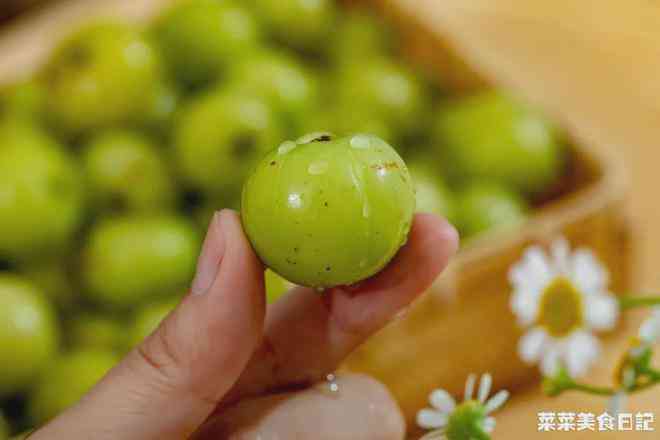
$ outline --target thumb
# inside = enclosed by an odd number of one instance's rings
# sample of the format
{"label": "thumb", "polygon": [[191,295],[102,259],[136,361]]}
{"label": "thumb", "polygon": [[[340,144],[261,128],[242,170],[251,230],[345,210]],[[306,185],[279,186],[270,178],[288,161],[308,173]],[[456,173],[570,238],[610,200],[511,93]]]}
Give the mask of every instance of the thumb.
{"label": "thumb", "polygon": [[156,331],[135,349],[78,404],[34,434],[32,439],[108,438],[135,439],[185,439],[196,430],[213,411],[217,403],[237,380],[261,339],[265,310],[263,268],[244,235],[238,215],[230,210],[214,215],[198,263],[197,273],[191,292],[171,315],[167,317]]}

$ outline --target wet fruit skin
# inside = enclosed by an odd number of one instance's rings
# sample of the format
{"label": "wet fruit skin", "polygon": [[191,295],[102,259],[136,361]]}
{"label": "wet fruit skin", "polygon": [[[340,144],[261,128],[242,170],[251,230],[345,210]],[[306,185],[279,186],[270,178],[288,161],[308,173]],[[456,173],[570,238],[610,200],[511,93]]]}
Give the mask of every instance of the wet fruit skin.
{"label": "wet fruit skin", "polygon": [[406,240],[415,207],[414,190],[406,165],[391,146],[375,136],[359,135],[335,139],[327,134],[312,134],[293,142],[286,142],[269,153],[257,167],[244,186],[242,201],[242,219],[245,230],[255,250],[268,267],[295,284],[320,288],[354,283],[377,273],[390,261]]}
{"label": "wet fruit skin", "polygon": [[90,233],[83,255],[83,278],[89,299],[103,306],[111,308],[125,308],[137,305],[156,298],[166,297],[186,287],[192,278],[200,245],[200,238],[194,226],[186,220],[175,216],[131,216],[101,221]]}
{"label": "wet fruit skin", "polygon": [[63,354],[56,358],[40,378],[29,398],[28,405],[28,411],[33,424],[41,424],[56,416],[78,401],[111,369],[116,365],[119,359],[114,353],[106,350],[78,350],[70,353]]}
{"label": "wet fruit skin", "polygon": [[57,254],[66,248],[81,222],[83,213],[83,200],[81,176],[74,158],[50,137],[31,124],[21,121],[13,120],[0,122],[0,158],[0,223],[0,256],[15,261],[25,260],[36,257],[43,258],[50,254]]}
{"label": "wet fruit skin", "polygon": [[182,179],[190,186],[212,195],[219,194],[231,200],[233,194],[240,194],[241,185],[254,165],[272,148],[284,138],[284,130],[282,122],[273,108],[266,99],[244,91],[232,88],[222,89],[214,90],[192,102],[181,114],[175,130],[174,151],[175,161]]}
{"label": "wet fruit skin", "polygon": [[129,212],[157,212],[172,209],[176,200],[175,184],[165,161],[156,147],[150,140],[139,134],[128,131],[110,131],[97,136],[84,148],[83,161],[90,200],[94,207],[102,211]]}
{"label": "wet fruit skin", "polygon": [[463,190],[458,196],[459,223],[462,234],[469,238],[490,230],[506,228],[514,228],[527,219],[529,208],[526,202],[520,195],[497,184],[480,182],[476,182]]}
{"label": "wet fruit skin", "polygon": [[162,68],[159,54],[150,42],[137,30],[127,25],[107,22],[91,25],[72,35],[59,46],[46,67],[42,78],[46,87],[46,105],[55,123],[66,132],[74,134],[124,123],[136,123],[149,114],[161,80]]}
{"label": "wet fruit skin", "polygon": [[0,365],[2,365],[0,377],[0,399],[27,388],[31,385],[38,374],[47,367],[58,349],[59,333],[53,307],[45,300],[41,291],[25,279],[6,273],[0,273],[0,320],[3,324],[0,328]]}
{"label": "wet fruit skin", "polygon": [[527,194],[533,194],[543,191],[559,177],[563,169],[564,151],[557,131],[545,118],[507,95],[494,91],[488,91],[462,99],[440,114],[437,124],[437,144],[446,164],[451,164],[450,172],[455,178],[467,181],[481,179],[495,181]]}
{"label": "wet fruit skin", "polygon": [[225,68],[239,59],[248,55],[260,45],[261,37],[259,27],[254,17],[238,2],[226,0],[193,0],[180,3],[167,12],[154,26],[154,35],[174,76],[180,81],[192,85],[203,83],[217,78]]}

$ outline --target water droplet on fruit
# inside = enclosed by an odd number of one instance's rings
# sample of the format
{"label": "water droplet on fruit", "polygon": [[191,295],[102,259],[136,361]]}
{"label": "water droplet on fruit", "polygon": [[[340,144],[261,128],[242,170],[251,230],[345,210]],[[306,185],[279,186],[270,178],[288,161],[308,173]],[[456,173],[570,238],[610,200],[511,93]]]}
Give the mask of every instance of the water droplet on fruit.
{"label": "water droplet on fruit", "polygon": [[285,141],[285,142],[281,144],[278,148],[278,153],[279,155],[283,155],[294,149],[298,145],[294,142],[292,141]]}
{"label": "water droplet on fruit", "polygon": [[370,214],[370,208],[369,204],[365,201],[365,202],[363,205],[362,213],[364,218],[369,218]]}
{"label": "water droplet on fruit", "polygon": [[302,200],[300,194],[296,193],[292,193],[288,195],[287,203],[288,201],[288,206],[295,209],[300,208],[302,205]]}
{"label": "water droplet on fruit", "polygon": [[328,167],[328,162],[323,160],[319,161],[316,161],[309,165],[308,170],[309,174],[315,175],[319,175],[323,174],[327,171]]}
{"label": "water droplet on fruit", "polygon": [[370,148],[371,144],[371,137],[366,135],[356,135],[351,138],[350,143],[351,147],[355,149],[366,149]]}

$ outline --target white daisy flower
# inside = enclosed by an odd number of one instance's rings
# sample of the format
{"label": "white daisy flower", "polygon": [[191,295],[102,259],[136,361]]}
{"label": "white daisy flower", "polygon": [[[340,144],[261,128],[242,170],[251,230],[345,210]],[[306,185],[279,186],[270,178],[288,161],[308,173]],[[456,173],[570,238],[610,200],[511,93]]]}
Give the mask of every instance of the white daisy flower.
{"label": "white daisy flower", "polygon": [[472,374],[467,378],[463,402],[459,404],[446,390],[438,389],[432,392],[429,397],[431,407],[420,410],[417,415],[417,423],[421,428],[434,430],[423,437],[423,440],[445,439],[450,440],[465,440],[467,434],[470,438],[483,438],[492,432],[495,427],[495,418],[489,415],[500,408],[507,400],[509,396],[508,391],[501,390],[489,399],[492,383],[492,378],[490,374],[485,374],[481,377],[478,389],[475,396],[476,375]]}
{"label": "white daisy flower", "polygon": [[587,249],[578,249],[571,254],[569,243],[563,238],[552,243],[549,255],[539,245],[528,248],[520,261],[510,269],[509,279],[513,287],[510,305],[520,325],[529,329],[519,342],[518,353],[524,361],[531,364],[538,363],[544,376],[554,376],[562,365],[573,378],[583,375],[600,354],[600,343],[592,332],[610,330],[615,326],[619,315],[618,301],[608,289],[609,273],[598,261],[594,254]]}
{"label": "white daisy flower", "polygon": [[653,311],[651,316],[644,321],[640,327],[639,332],[639,338],[644,342],[648,344],[654,344],[660,340],[660,307],[656,307]]}

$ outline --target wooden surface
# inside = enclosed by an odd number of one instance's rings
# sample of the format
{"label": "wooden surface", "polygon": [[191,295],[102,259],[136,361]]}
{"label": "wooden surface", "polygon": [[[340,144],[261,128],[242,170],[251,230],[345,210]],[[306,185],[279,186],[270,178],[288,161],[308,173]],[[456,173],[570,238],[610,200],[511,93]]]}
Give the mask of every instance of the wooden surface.
{"label": "wooden surface", "polygon": [[[572,126],[581,136],[599,146],[617,152],[626,163],[632,184],[630,211],[636,234],[635,265],[636,285],[644,291],[660,291],[660,170],[658,166],[660,159],[660,2],[644,0],[495,0],[401,0],[409,7],[424,8],[432,12],[424,18],[449,31],[456,45],[476,67],[504,84],[518,88]],[[571,393],[554,399],[543,397],[536,387],[516,394],[512,402],[499,414],[494,439],[520,440],[533,438],[588,439],[594,438],[613,439],[660,438],[660,421],[655,422],[657,432],[644,434],[628,433],[539,433],[536,429],[537,412],[542,410],[602,413],[607,403],[602,399]],[[595,368],[590,379],[596,383],[609,384],[615,359],[624,348],[629,335],[634,334],[642,314],[636,314],[627,324],[625,332],[608,343],[602,366]],[[656,411],[656,419],[660,418],[660,387],[631,397],[628,410]]]}

